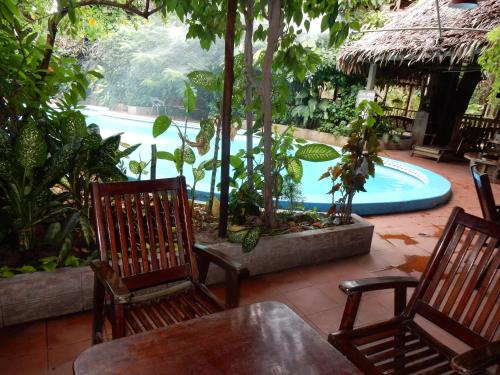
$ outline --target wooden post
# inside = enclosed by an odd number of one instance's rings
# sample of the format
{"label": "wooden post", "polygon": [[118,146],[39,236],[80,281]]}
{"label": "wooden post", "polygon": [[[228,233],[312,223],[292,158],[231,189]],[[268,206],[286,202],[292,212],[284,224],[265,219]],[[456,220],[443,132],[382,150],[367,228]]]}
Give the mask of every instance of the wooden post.
{"label": "wooden post", "polygon": [[372,63],[371,63],[369,68],[369,72],[367,80],[366,89],[369,90],[374,90],[375,85],[376,69],[377,68],[376,64]]}
{"label": "wooden post", "polygon": [[157,148],[156,144],[152,144],[151,147],[151,169],[150,178],[151,180],[155,180],[156,179],[156,175],[157,157]]}
{"label": "wooden post", "polygon": [[222,135],[221,150],[221,182],[220,205],[219,228],[219,237],[225,237],[227,232],[228,216],[229,184],[229,169],[230,147],[231,113],[234,73],[234,46],[235,24],[237,5],[237,0],[228,0],[227,11],[225,37],[225,53],[224,76],[224,87],[222,109],[222,127],[221,131]]}
{"label": "wooden post", "polygon": [[409,117],[407,116],[410,103],[412,94],[413,92],[413,84],[410,84],[408,97],[406,103],[404,117]]}

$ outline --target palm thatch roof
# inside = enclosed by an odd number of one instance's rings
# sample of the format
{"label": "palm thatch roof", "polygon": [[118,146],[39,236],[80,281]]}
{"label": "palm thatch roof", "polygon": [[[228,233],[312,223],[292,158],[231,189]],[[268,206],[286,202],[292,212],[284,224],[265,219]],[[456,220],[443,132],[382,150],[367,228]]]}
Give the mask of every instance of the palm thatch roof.
{"label": "palm thatch roof", "polygon": [[[409,30],[374,32],[364,34],[361,38],[342,47],[337,56],[337,68],[348,74],[364,72],[368,63],[375,63],[380,67],[392,72],[396,69],[436,66],[458,66],[473,63],[481,48],[487,44],[486,33],[475,31],[447,30],[445,28],[469,28],[490,30],[500,25],[500,0],[479,0],[477,8],[470,10],[453,9],[448,6],[449,0],[439,0],[441,25],[444,29],[440,38],[437,30]],[[382,29],[433,28],[438,26],[435,0],[422,0],[402,11],[394,12],[390,21]]]}

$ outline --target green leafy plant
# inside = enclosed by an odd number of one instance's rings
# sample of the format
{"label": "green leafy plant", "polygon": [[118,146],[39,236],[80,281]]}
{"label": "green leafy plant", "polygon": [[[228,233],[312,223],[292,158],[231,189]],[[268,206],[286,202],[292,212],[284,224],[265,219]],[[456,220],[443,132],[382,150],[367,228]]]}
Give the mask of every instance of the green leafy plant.
{"label": "green leafy plant", "polygon": [[[0,41],[0,115],[0,207],[2,227],[0,231],[0,245],[19,252],[21,261],[37,259],[37,252],[41,247],[50,246],[58,249],[57,266],[63,265],[74,245],[75,228],[79,227],[84,239],[90,244],[92,235],[88,221],[88,202],[89,184],[93,178],[106,177],[117,174],[117,155],[110,157],[118,139],[102,140],[95,125],[87,127],[84,116],[78,111],[78,101],[84,98],[92,76],[98,78],[100,74],[92,71],[85,73],[74,59],[61,57],[54,53],[37,31],[34,24],[26,24],[24,18],[8,0],[0,5]],[[31,267],[17,267],[16,272],[31,272]]]}
{"label": "green leafy plant", "polygon": [[[302,161],[319,162],[333,160],[341,155],[330,145],[308,143],[303,139],[294,137],[294,127],[288,127],[281,132],[275,126],[272,147],[273,160],[272,171],[274,199],[274,211],[278,208],[279,198],[284,196],[291,201],[292,206],[300,201],[300,195],[298,188],[303,176],[303,166]],[[233,218],[233,224],[240,225],[246,225],[249,217],[260,216],[260,210],[263,204],[264,166],[261,160],[256,160],[253,179],[253,189],[249,189],[246,183],[246,166],[247,156],[245,150],[240,150],[237,154],[231,156],[230,163],[234,170],[231,182],[232,186],[236,188],[231,194],[229,208]],[[263,230],[255,231],[247,238],[248,244],[243,241],[250,228],[242,229],[237,226],[236,231],[248,231],[237,234],[231,233],[229,239],[234,242],[241,241],[242,245],[247,252],[252,250],[251,243],[257,245],[255,238],[258,232],[259,237]],[[256,159],[263,154],[263,138],[253,150],[253,156]],[[260,225],[252,225],[251,228],[260,227]],[[228,232],[232,232],[231,227]]]}
{"label": "green leafy plant", "polygon": [[[194,181],[191,187],[192,201],[192,208],[194,204],[196,184],[205,177],[205,171],[213,169],[212,163],[204,161],[195,167],[196,157],[193,147],[197,149],[199,155],[202,156],[209,152],[210,148],[210,143],[215,134],[215,124],[213,119],[205,119],[200,122],[200,129],[194,141],[187,138],[187,130],[188,114],[194,110],[196,106],[196,96],[190,84],[186,80],[185,85],[183,105],[185,112],[185,120],[182,128],[166,115],[159,116],[154,120],[152,131],[154,137],[157,137],[167,131],[171,125],[175,125],[181,143],[181,147],[175,149],[173,153],[166,151],[157,151],[157,158],[170,161],[174,163],[179,174],[183,175],[186,164],[190,165]],[[210,75],[192,74],[190,79],[195,80],[199,85],[204,84],[208,87],[212,84],[208,81],[213,77]]]}
{"label": "green leafy plant", "polygon": [[364,78],[356,76],[348,76],[336,70],[335,52],[331,52],[331,49],[319,48],[318,53],[321,58],[315,70],[305,76],[307,77],[302,81],[292,77],[287,83],[290,88],[287,103],[287,109],[284,115],[274,117],[278,122],[297,125],[301,127],[317,129],[338,135],[346,135],[348,131],[347,127],[351,118],[355,115],[355,102],[357,93],[362,87]]}
{"label": "green leafy plant", "polygon": [[492,103],[498,102],[498,93],[500,93],[500,26],[497,26],[487,34],[489,44],[488,48],[484,49],[479,58],[478,61],[484,71],[492,75],[491,89],[489,97],[489,101]]}
{"label": "green leafy plant", "polygon": [[[342,157],[339,163],[334,167],[330,167],[319,179],[330,178],[332,182],[332,189],[327,193],[332,195],[333,204],[329,210],[328,214],[336,225],[350,224],[353,218],[351,218],[353,198],[356,192],[365,191],[365,184],[368,178],[374,176],[375,170],[375,164],[382,164],[382,160],[378,157],[379,147],[379,138],[381,134],[380,123],[376,120],[383,115],[383,109],[376,102],[370,102],[365,100],[360,103],[356,109],[357,115],[350,123],[350,132],[348,142],[342,149]],[[338,191],[340,198],[335,201],[335,195]]]}

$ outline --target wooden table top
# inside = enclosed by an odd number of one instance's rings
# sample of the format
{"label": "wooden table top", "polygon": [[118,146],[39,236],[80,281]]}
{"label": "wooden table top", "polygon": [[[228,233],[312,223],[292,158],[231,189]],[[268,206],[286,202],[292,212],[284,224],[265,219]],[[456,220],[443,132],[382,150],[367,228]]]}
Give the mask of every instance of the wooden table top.
{"label": "wooden table top", "polygon": [[476,152],[469,152],[464,154],[464,158],[476,163],[485,164],[493,166],[498,166],[500,163],[498,160],[491,159],[484,157],[482,157],[480,153]]}
{"label": "wooden table top", "polygon": [[81,353],[74,363],[74,374],[79,375],[141,374],[154,375],[174,374],[179,375],[262,375],[266,374],[279,375],[286,374],[309,375],[327,374],[332,375],[363,374],[286,305],[278,302],[263,302],[206,316],[179,324],[174,326],[116,340],[94,346]]}

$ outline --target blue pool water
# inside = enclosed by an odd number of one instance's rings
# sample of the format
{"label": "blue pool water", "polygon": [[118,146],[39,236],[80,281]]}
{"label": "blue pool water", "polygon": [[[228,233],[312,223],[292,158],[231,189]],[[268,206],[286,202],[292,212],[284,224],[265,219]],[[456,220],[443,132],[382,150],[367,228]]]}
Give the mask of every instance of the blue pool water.
{"label": "blue pool water", "polygon": [[[367,192],[357,193],[354,198],[353,211],[362,215],[380,214],[418,210],[434,207],[447,201],[451,194],[451,186],[448,180],[434,173],[419,167],[406,163],[384,158],[384,166],[377,166],[374,180],[370,178],[365,186]],[[141,143],[143,145],[131,155],[131,159],[150,161],[150,145],[156,142],[158,151],[172,151],[181,144],[175,127],[171,126],[164,134],[155,139],[151,134],[152,122],[136,116],[121,115],[101,109],[97,110],[88,108],[82,112],[87,116],[87,123],[97,123],[100,127],[102,136],[106,137],[123,131],[122,141],[131,144]],[[320,211],[325,211],[331,206],[331,196],[326,194],[331,188],[328,178],[318,182],[319,176],[324,173],[329,166],[334,165],[335,161],[318,163],[304,162],[304,175],[302,181],[302,191],[306,209],[316,208]],[[157,177],[170,177],[178,175],[174,165],[171,161],[158,160],[157,169]],[[211,172],[206,172],[205,178],[197,184],[198,197],[203,197],[203,192],[209,192]],[[245,148],[245,135],[237,135],[231,145],[231,152],[235,153],[239,150]],[[196,124],[191,124],[187,131],[188,139],[194,140],[197,133]],[[212,159],[213,148],[201,158],[195,151],[197,158],[195,165],[204,160]],[[189,185],[193,182],[190,166],[186,165],[184,174]]]}

